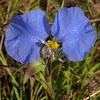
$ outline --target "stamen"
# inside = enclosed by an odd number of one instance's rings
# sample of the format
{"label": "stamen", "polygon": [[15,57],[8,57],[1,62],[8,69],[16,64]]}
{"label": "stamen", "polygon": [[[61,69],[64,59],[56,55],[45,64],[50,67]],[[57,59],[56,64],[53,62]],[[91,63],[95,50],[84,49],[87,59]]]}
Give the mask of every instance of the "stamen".
{"label": "stamen", "polygon": [[49,40],[47,42],[43,41],[45,40],[39,39],[42,43],[48,46],[48,48],[42,58],[42,64],[45,65],[48,63],[43,64],[43,60],[48,51],[49,51],[49,54],[46,56],[50,57],[52,55],[53,51],[52,52],[53,49],[62,56],[64,60],[63,60],[59,58],[59,61],[64,62],[65,62],[65,58],[64,57],[60,52],[56,50],[57,48],[58,46],[59,48],[59,44],[55,43],[57,42],[53,43],[53,42]]}
{"label": "stamen", "polygon": [[64,57],[58,50],[54,49],[54,50],[62,56],[64,60],[63,60],[59,58],[59,61],[64,62],[65,62],[65,58]]}
{"label": "stamen", "polygon": [[56,50],[59,46],[60,45],[55,42],[54,44],[52,41],[48,40],[47,42],[49,46],[48,45],[48,49],[55,49],[56,47]]}

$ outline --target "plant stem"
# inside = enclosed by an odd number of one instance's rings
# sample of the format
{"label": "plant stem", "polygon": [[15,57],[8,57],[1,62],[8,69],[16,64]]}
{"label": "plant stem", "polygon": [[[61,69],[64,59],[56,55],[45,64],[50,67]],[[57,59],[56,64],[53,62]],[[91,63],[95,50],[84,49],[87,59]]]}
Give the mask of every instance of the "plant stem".
{"label": "plant stem", "polygon": [[51,78],[51,73],[50,75],[51,71],[50,73],[52,65],[51,58],[48,59],[48,64],[46,70],[45,77],[46,75],[46,80],[50,94],[48,96],[50,100],[55,100],[55,95],[52,87]]}
{"label": "plant stem", "polygon": [[49,74],[48,76],[46,72],[46,80],[50,94],[49,98],[51,99],[49,100],[55,100],[55,96],[52,86],[51,80],[51,76]]}

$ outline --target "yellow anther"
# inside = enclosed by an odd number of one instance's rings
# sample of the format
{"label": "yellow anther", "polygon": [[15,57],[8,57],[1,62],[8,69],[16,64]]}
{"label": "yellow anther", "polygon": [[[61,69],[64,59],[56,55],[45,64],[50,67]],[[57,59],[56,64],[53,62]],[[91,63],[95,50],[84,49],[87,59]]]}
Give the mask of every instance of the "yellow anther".
{"label": "yellow anther", "polygon": [[48,40],[47,43],[49,44],[48,49],[55,49],[56,47],[56,50],[58,46],[59,48],[59,44],[55,43],[57,42],[53,43],[52,41]]}

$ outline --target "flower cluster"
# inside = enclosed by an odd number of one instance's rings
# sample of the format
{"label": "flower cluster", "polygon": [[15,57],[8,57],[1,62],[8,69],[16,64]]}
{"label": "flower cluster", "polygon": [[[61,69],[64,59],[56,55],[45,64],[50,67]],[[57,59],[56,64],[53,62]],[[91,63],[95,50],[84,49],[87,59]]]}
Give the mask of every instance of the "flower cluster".
{"label": "flower cluster", "polygon": [[35,10],[31,12],[21,15],[14,15],[8,27],[5,42],[5,46],[8,53],[12,58],[24,64],[28,64],[29,62],[33,62],[37,60],[40,56],[40,53],[41,43],[48,44],[49,44],[49,49],[57,48],[60,45],[57,45],[57,42],[62,41],[62,51],[69,60],[77,62],[80,61],[84,60],[89,52],[90,52],[94,45],[97,37],[97,33],[93,28],[88,18],[84,15],[83,10],[77,7],[73,7],[69,8],[63,8],[59,9],[54,22],[51,27],[51,34],[56,37],[56,43],[52,43],[51,41],[46,42],[45,40],[49,35],[50,29],[49,24],[47,20],[44,12],[40,10]]}

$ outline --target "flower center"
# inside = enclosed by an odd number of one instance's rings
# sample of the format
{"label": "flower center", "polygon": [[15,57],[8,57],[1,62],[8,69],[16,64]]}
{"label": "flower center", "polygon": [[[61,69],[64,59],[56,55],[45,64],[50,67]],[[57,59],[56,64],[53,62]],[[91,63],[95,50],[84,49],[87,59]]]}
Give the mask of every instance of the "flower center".
{"label": "flower center", "polygon": [[52,41],[48,40],[47,42],[49,46],[48,45],[48,49],[57,49],[58,46],[59,48],[59,44],[55,43],[57,42],[53,43]]}

